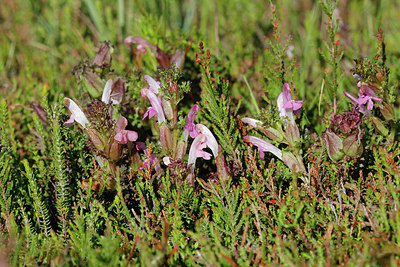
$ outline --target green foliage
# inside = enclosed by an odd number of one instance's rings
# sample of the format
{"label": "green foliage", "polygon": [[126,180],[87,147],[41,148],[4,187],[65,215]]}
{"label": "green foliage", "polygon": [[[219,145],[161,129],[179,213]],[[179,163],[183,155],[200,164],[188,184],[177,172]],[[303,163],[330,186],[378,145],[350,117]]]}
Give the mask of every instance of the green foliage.
{"label": "green foliage", "polygon": [[65,238],[67,238],[68,225],[70,209],[70,184],[69,177],[66,176],[65,170],[64,149],[64,142],[62,141],[62,137],[61,126],[59,122],[59,118],[60,110],[59,105],[56,103],[53,108],[53,113],[51,118],[52,150],[52,169],[55,175],[55,179],[56,183],[55,185],[57,193],[56,194],[56,206],[58,213],[60,217],[59,222],[60,234]]}
{"label": "green foliage", "polygon": [[50,231],[50,226],[49,213],[45,204],[42,200],[40,191],[36,181],[35,176],[32,170],[29,166],[28,160],[24,160],[23,164],[25,168],[25,175],[27,178],[29,183],[28,186],[30,196],[32,200],[35,215],[37,224],[40,231],[44,233],[44,235],[48,235]]}
{"label": "green foliage", "polygon": [[201,70],[203,82],[202,101],[202,106],[205,110],[204,115],[207,120],[213,125],[213,129],[224,152],[228,154],[229,158],[233,160],[236,166],[241,166],[241,163],[239,159],[239,153],[236,149],[240,138],[240,132],[236,130],[234,117],[235,117],[240,106],[240,100],[235,111],[232,111],[232,101],[230,97],[229,85],[229,81],[224,80],[217,72],[212,72],[213,68],[209,49],[205,54],[202,42],[200,45],[200,56],[199,60],[201,65]]}
{"label": "green foliage", "polygon": [[326,86],[330,100],[330,103],[333,103],[333,107],[334,113],[336,113],[337,105],[337,95],[339,84],[341,80],[341,74],[340,67],[339,63],[344,54],[341,50],[340,41],[336,37],[339,31],[339,19],[335,17],[334,13],[340,1],[333,1],[330,0],[326,1],[321,1],[320,4],[323,12],[327,15],[328,19],[326,30],[327,30],[329,40],[325,42],[325,47],[320,53],[326,63],[330,67],[325,72],[325,80]]}

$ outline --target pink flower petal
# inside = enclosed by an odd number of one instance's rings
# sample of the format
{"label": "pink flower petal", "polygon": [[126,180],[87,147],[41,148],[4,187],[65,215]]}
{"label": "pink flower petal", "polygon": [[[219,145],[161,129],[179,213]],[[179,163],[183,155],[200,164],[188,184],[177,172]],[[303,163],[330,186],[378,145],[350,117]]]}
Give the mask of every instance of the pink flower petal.
{"label": "pink flower petal", "polygon": [[358,99],[358,103],[361,105],[362,105],[366,104],[369,99],[369,97],[365,95],[361,95]]}
{"label": "pink flower petal", "polygon": [[199,110],[199,106],[196,104],[194,105],[193,105],[189,112],[186,120],[186,124],[190,124],[189,123],[193,124],[196,116]]}
{"label": "pink flower petal", "polygon": [[185,140],[187,140],[188,132],[189,132],[191,137],[194,138],[198,135],[200,134],[194,124],[194,121],[197,114],[199,110],[199,106],[196,104],[192,106],[192,107],[188,114],[186,121],[186,124],[184,128],[184,132],[183,135],[185,136]]}
{"label": "pink flower petal", "polygon": [[291,100],[292,104],[293,111],[299,110],[302,106],[303,104],[302,105],[303,100],[299,101],[292,101]]}
{"label": "pink flower petal", "polygon": [[123,131],[119,132],[114,136],[114,138],[117,142],[118,140],[118,143],[122,144],[126,144],[127,142],[126,136],[121,132]]}
{"label": "pink flower petal", "polygon": [[290,101],[291,99],[291,91],[290,87],[288,83],[285,83],[283,87],[283,96],[285,100],[285,102]]}
{"label": "pink flower petal", "polygon": [[346,97],[347,97],[351,100],[354,105],[358,105],[359,104],[358,99],[354,97],[354,96],[349,93],[345,91],[342,93],[344,93]]}
{"label": "pink flower petal", "polygon": [[210,159],[207,154],[209,154],[201,149],[204,149],[206,146],[206,136],[205,136],[201,134],[194,139],[190,148],[189,152],[188,165],[191,166],[191,169],[194,170],[196,160],[198,157],[202,157],[206,159]]}
{"label": "pink flower petal", "polygon": [[102,98],[102,102],[106,103],[104,104],[109,104],[111,99],[111,94],[113,82],[112,79],[109,79],[106,83],[106,84],[103,91]]}
{"label": "pink flower petal", "polygon": [[115,126],[115,129],[116,133],[114,137],[114,139],[120,143],[121,144],[127,144],[129,140],[130,141],[132,142],[137,140],[138,136],[137,132],[129,130],[125,130],[125,129],[128,124],[128,122],[126,118],[122,116],[121,116]]}
{"label": "pink flower petal", "polygon": [[125,130],[127,135],[127,139],[132,142],[136,141],[138,138],[138,133],[134,131],[129,130]]}
{"label": "pink flower petal", "polygon": [[89,122],[82,110],[80,108],[72,99],[68,98],[64,98],[64,101],[68,108],[71,113],[71,117],[70,118],[67,122],[67,125],[70,125],[74,121],[78,122],[84,128],[86,128],[86,124],[90,123]]}
{"label": "pink flower petal", "polygon": [[119,132],[125,129],[128,124],[128,122],[126,118],[122,116],[121,116],[117,122],[115,126],[115,131],[118,132]]}
{"label": "pink flower petal", "polygon": [[162,103],[160,100],[151,90],[147,89],[142,89],[141,92],[142,96],[148,98],[151,104],[151,106],[145,114],[146,115],[142,118],[144,119],[147,115],[150,118],[157,114],[158,122],[158,124],[161,124],[166,121],[165,120],[164,112],[162,107]]}
{"label": "pink flower petal", "polygon": [[159,82],[155,81],[151,76],[147,75],[145,75],[144,78],[147,82],[149,86],[149,91],[150,89],[153,93],[158,94],[159,92],[160,87]]}
{"label": "pink flower petal", "polygon": [[298,114],[298,110],[302,107],[303,103],[302,105],[303,100],[297,101],[293,100],[292,101],[290,88],[288,83],[285,83],[283,87],[282,93],[278,96],[277,103],[277,105],[279,112],[280,117],[289,117],[292,121],[293,117],[293,112]]}
{"label": "pink flower petal", "polygon": [[212,151],[215,158],[218,156],[218,144],[214,136],[208,128],[202,124],[197,124],[196,127],[198,131],[199,132],[206,137],[206,141],[207,145]]}
{"label": "pink flower petal", "polygon": [[73,123],[75,120],[74,116],[72,113],[68,121],[64,122],[63,126],[64,125],[68,127],[70,127]]}
{"label": "pink flower petal", "polygon": [[373,108],[374,103],[373,102],[371,99],[368,99],[367,109],[370,110],[374,109]]}
{"label": "pink flower petal", "polygon": [[262,139],[252,136],[246,136],[242,138],[244,142],[252,143],[253,145],[258,147],[259,151],[260,151],[260,158],[264,158],[264,153],[261,153],[262,152],[269,152],[273,154],[277,157],[282,160],[282,152],[280,149],[266,141]]}

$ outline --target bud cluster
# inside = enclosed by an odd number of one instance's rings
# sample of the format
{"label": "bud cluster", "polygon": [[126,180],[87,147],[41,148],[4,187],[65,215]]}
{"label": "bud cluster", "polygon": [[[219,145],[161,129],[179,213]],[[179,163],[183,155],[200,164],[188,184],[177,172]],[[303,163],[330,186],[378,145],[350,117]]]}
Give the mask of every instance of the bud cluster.
{"label": "bud cluster", "polygon": [[346,111],[342,114],[337,114],[331,117],[329,121],[329,128],[325,130],[322,136],[324,142],[327,149],[328,156],[334,161],[340,160],[345,156],[353,157],[360,156],[363,152],[362,137],[363,139],[363,129],[361,129],[361,124],[364,120],[360,114],[354,106],[351,111]]}

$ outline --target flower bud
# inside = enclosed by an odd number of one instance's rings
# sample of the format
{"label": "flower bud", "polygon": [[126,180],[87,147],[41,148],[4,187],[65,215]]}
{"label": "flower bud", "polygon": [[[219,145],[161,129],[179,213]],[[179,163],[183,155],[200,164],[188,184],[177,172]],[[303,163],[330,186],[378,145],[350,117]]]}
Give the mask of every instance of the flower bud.
{"label": "flower bud", "polygon": [[115,104],[120,104],[122,101],[124,95],[125,89],[125,81],[120,78],[118,78],[113,80],[112,89],[110,97],[111,97],[111,102]]}
{"label": "flower bud", "polygon": [[298,156],[297,156],[292,153],[287,151],[283,151],[282,154],[282,160],[293,172],[298,173],[298,172],[305,173],[305,168],[302,159]]}
{"label": "flower bud", "polygon": [[111,62],[111,56],[112,48],[108,42],[106,42],[100,46],[96,55],[94,59],[92,64],[97,66],[100,67],[104,66],[109,66]]}
{"label": "flower bud", "polygon": [[118,141],[114,140],[116,139],[111,139],[111,141],[109,145],[108,156],[110,160],[116,161],[120,159],[121,153],[121,146]]}
{"label": "flower bud", "polygon": [[379,108],[382,115],[386,121],[393,120],[394,118],[394,112],[393,107],[389,104],[385,102],[383,102],[383,106],[380,108]]}
{"label": "flower bud", "polygon": [[328,156],[329,156],[331,160],[336,161],[340,160],[342,159],[344,155],[343,150],[343,143],[340,137],[336,135],[336,134],[329,129],[327,129],[323,135],[322,137],[324,142],[327,149]]}
{"label": "flower bud", "polygon": [[48,124],[47,118],[47,114],[45,109],[39,104],[35,103],[33,103],[33,109],[36,113],[37,114],[39,119],[43,122],[47,124]]}
{"label": "flower bud", "polygon": [[85,131],[89,138],[92,143],[97,150],[102,151],[104,150],[105,146],[105,144],[101,137],[99,133],[91,128],[87,127],[85,130]]}
{"label": "flower bud", "polygon": [[359,130],[356,130],[355,132],[343,140],[343,151],[347,156],[354,157],[363,153],[363,146],[361,140],[362,135],[360,134]]}
{"label": "flower bud", "polygon": [[170,80],[168,89],[171,94],[178,93],[179,91],[179,87],[175,82],[171,81]]}
{"label": "flower bud", "polygon": [[164,123],[160,125],[160,139],[161,145],[163,150],[168,150],[172,148],[172,139],[171,132],[168,126]]}
{"label": "flower bud", "polygon": [[288,121],[288,124],[286,128],[285,135],[286,140],[290,146],[295,147],[297,142],[301,141],[300,140],[300,135],[299,130],[295,122],[293,121]]}
{"label": "flower bud", "polygon": [[164,112],[165,115],[168,120],[172,120],[173,118],[173,109],[170,101],[168,100],[162,99],[162,103]]}
{"label": "flower bud", "polygon": [[104,88],[105,83],[94,73],[90,71],[86,70],[82,75],[80,78],[81,84],[84,90],[86,90],[93,98],[97,98],[101,96]]}
{"label": "flower bud", "polygon": [[138,150],[137,148],[136,150],[136,144],[130,143],[128,143],[128,147],[130,152],[129,158],[130,164],[130,166],[134,172],[138,170],[141,166],[140,162],[141,160]]}
{"label": "flower bud", "polygon": [[187,184],[193,187],[195,182],[195,177],[193,172],[191,172],[186,176],[186,181],[189,183]]}
{"label": "flower bud", "polygon": [[388,130],[380,119],[374,116],[371,116],[370,118],[372,123],[374,127],[378,132],[384,136],[387,136],[389,134],[389,130]]}
{"label": "flower bud", "polygon": [[284,137],[281,129],[278,130],[274,128],[270,127],[269,127],[265,129],[261,129],[265,136],[274,141],[280,142],[282,141]]}
{"label": "flower bud", "polygon": [[219,146],[218,155],[216,158],[217,171],[218,177],[220,180],[225,182],[228,181],[229,177],[228,170],[227,172],[227,167],[224,156],[223,155],[221,150],[221,146]]}
{"label": "flower bud", "polygon": [[183,141],[185,140],[180,140],[177,145],[177,148],[175,152],[175,159],[178,160],[182,160],[185,154],[186,154],[187,146],[187,142]]}

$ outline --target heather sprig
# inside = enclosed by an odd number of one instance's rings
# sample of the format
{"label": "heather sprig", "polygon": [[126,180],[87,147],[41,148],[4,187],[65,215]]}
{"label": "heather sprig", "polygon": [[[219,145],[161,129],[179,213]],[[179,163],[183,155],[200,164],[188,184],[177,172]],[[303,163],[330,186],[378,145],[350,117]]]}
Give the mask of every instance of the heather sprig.
{"label": "heather sprig", "polygon": [[326,30],[328,34],[328,40],[324,40],[324,47],[320,48],[319,49],[320,54],[324,59],[330,68],[324,71],[324,79],[329,97],[329,101],[333,104],[333,112],[335,115],[337,111],[338,101],[338,96],[339,85],[341,81],[341,69],[340,62],[344,54],[343,48],[340,44],[339,34],[341,30],[340,25],[340,18],[338,17],[339,11],[338,6],[341,1],[327,0],[323,0],[325,1],[320,1],[320,5],[328,20],[326,24]]}

